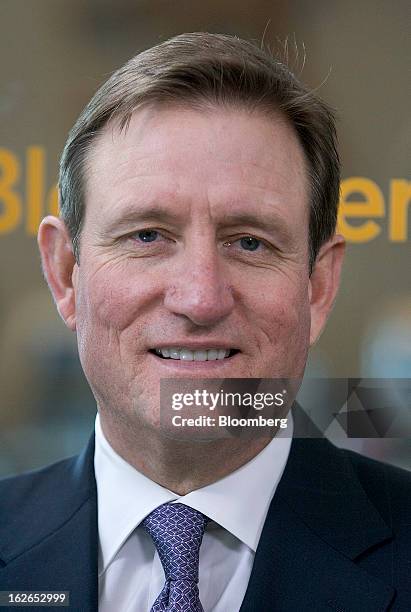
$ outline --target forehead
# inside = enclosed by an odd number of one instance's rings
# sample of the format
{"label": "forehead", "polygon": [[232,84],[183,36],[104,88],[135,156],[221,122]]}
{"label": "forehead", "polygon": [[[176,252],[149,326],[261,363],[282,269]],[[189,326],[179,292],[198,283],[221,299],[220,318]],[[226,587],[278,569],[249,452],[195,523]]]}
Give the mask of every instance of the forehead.
{"label": "forehead", "polygon": [[92,145],[86,164],[86,217],[95,221],[114,220],[123,213],[145,206],[168,206],[177,213],[189,215],[203,212],[216,219],[227,213],[227,209],[251,213],[271,209],[291,223],[297,219],[304,225],[308,217],[308,195],[309,189],[304,154],[293,128],[280,116],[269,116],[240,109],[207,108],[201,110],[148,107],[135,112],[126,130],[120,131],[115,124],[108,124]]}

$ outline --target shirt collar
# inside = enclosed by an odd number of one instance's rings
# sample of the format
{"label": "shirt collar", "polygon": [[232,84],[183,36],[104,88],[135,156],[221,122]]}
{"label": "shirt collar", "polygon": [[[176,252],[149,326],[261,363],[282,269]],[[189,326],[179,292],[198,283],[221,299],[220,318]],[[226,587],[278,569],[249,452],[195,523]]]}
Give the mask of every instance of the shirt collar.
{"label": "shirt collar", "polygon": [[98,414],[95,425],[95,452],[94,463],[98,497],[98,525],[101,554],[102,570],[105,570],[129,536],[145,517],[162,504],[173,501],[179,501],[201,512],[230,532],[255,552],[257,547],[268,509],[282,475],[289,456],[293,431],[293,420],[289,412],[287,429],[280,429],[274,439],[258,454],[250,461],[225,477],[211,484],[181,496],[152,481],[121,458],[112,448],[104,436]]}

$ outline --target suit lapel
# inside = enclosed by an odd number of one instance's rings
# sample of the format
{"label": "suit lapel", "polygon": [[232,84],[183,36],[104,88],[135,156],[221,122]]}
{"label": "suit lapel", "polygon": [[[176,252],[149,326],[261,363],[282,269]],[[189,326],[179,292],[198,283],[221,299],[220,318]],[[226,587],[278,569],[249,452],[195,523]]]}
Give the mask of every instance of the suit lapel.
{"label": "suit lapel", "polygon": [[7,529],[0,530],[0,583],[2,590],[31,590],[70,591],[70,608],[97,611],[98,591],[97,566],[98,552],[96,491],[93,466],[94,448],[94,434],[87,448],[78,458],[67,460],[29,477],[22,477],[21,486],[25,486],[25,478],[31,479],[30,503],[21,507],[21,512],[9,519]]}
{"label": "suit lapel", "polygon": [[374,546],[390,538],[391,532],[363,490],[348,459],[326,440],[294,439],[286,468],[269,510],[256,554],[253,569],[241,612],[273,611],[278,612],[301,610],[352,612],[359,610],[366,612],[382,611],[387,609],[396,591],[366,572],[355,563],[355,559]]}

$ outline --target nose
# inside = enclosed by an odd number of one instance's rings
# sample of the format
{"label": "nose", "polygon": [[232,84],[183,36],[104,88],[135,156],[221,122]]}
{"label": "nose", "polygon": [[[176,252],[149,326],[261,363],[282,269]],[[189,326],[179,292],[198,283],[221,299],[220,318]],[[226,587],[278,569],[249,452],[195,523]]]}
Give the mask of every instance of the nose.
{"label": "nose", "polygon": [[198,326],[212,326],[225,318],[232,312],[234,305],[234,299],[232,290],[224,275],[222,264],[216,252],[211,252],[207,249],[208,253],[198,252],[187,253],[181,265],[177,267],[165,294],[164,304],[167,309],[177,315],[184,316]]}

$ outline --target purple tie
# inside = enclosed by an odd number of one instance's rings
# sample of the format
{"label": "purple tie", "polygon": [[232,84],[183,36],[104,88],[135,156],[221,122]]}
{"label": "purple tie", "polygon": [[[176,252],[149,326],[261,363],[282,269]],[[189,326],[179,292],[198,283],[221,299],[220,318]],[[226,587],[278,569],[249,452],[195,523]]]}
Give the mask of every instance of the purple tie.
{"label": "purple tie", "polygon": [[199,573],[199,551],[206,525],[209,519],[198,511],[181,503],[167,503],[160,506],[144,519],[142,524],[152,538],[154,542],[164,569],[166,581],[164,586],[149,612],[204,612],[199,597],[198,581]]}

